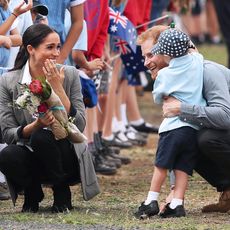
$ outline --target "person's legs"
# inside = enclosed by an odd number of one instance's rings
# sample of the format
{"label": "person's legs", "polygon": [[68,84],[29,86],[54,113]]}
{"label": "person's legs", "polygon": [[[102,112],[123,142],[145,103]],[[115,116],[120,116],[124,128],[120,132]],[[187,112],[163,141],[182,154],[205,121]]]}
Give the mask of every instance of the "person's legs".
{"label": "person's legs", "polygon": [[[0,171],[0,200],[6,200],[10,199],[10,195],[9,193],[7,184],[5,178],[4,174]],[[2,141],[2,136],[0,131],[0,151],[6,147],[7,145],[8,144],[3,144]]]}
{"label": "person's legs", "polygon": [[165,166],[174,170],[170,172],[170,185],[174,185],[173,191],[171,190],[170,194],[167,198],[166,204],[161,206],[161,217],[178,217],[185,216],[185,211],[183,205],[184,195],[187,187],[188,175],[192,175],[192,171],[193,171],[196,160],[198,150],[197,145],[197,131],[190,127],[183,127],[171,131],[164,135],[161,135],[161,139],[165,138],[165,142],[167,143],[167,152],[173,151],[171,155],[173,155],[173,158],[168,158],[171,165]]}
{"label": "person's legs", "polygon": [[88,143],[93,142],[93,136],[95,132],[98,132],[97,122],[96,113],[96,109],[95,107],[93,108],[87,108],[86,111],[86,124],[85,133],[88,139]]}
{"label": "person's legs", "polygon": [[220,43],[221,41],[220,35],[219,32],[219,23],[217,17],[215,8],[213,2],[213,0],[207,0],[206,3],[206,21],[208,32],[209,38],[211,43],[216,44]]}
{"label": "person's legs", "polygon": [[195,170],[206,180],[214,187],[216,187],[218,192],[222,192],[218,203],[205,206],[202,210],[204,212],[226,212],[230,210],[230,174],[229,170],[230,162],[230,131],[226,130],[203,129],[199,131],[198,141],[200,152],[199,156]]}
{"label": "person's legs", "polygon": [[97,106],[97,116],[98,130],[99,132],[103,132],[104,123],[105,121],[106,108],[107,102],[107,95],[103,94],[104,95],[100,94],[98,99],[99,105],[99,109]]}
{"label": "person's legs", "polygon": [[58,148],[60,149],[63,168],[64,171],[67,176],[65,181],[59,184],[57,184],[52,187],[53,191],[54,203],[53,201],[52,211],[55,212],[62,212],[67,211],[72,209],[71,194],[69,184],[75,183],[79,183],[80,181],[80,170],[78,161],[74,148],[73,144],[70,143],[67,139],[63,139],[63,140],[58,141]]}
{"label": "person's legs", "polygon": [[121,59],[119,58],[114,61],[114,65],[112,74],[111,81],[109,85],[109,89],[108,91],[106,109],[105,114],[105,118],[103,130],[103,138],[106,137],[111,136],[112,134],[112,120],[115,113],[116,100],[117,100],[116,94],[118,82],[118,78],[120,74],[121,68]]}
{"label": "person's legs", "polygon": [[78,161],[75,152],[73,145],[67,139],[55,140],[54,135],[50,131],[41,129],[37,131],[32,134],[31,139],[31,145],[37,158],[40,163],[41,168],[37,170],[39,170],[41,177],[42,182],[49,183],[53,185],[52,190],[53,188],[54,201],[52,209],[53,212],[62,212],[68,209],[72,209],[71,200],[71,194],[69,186],[69,183],[80,182],[80,173]]}
{"label": "person's legs", "polygon": [[56,144],[60,141],[55,140],[55,138],[52,132],[47,130],[41,129],[36,131],[32,134],[30,139],[32,148],[36,157],[41,164],[40,167],[43,167],[43,169],[48,180],[52,181],[53,184],[58,184],[64,181],[67,175],[64,171],[63,167],[62,156],[59,146]]}
{"label": "person's legs", "polygon": [[106,175],[112,175],[116,173],[116,167],[108,166],[103,156],[102,155],[95,147],[97,144],[96,142],[95,144],[95,135],[99,136],[98,131],[97,118],[96,107],[89,109],[86,110],[86,125],[85,132],[88,139],[88,143],[89,149],[94,159],[94,164],[95,170],[98,174],[99,173]]}
{"label": "person's legs", "polygon": [[179,170],[175,170],[174,172],[175,172],[176,181],[174,189],[174,193],[173,198],[179,199],[183,200],[184,198],[185,192],[187,188],[188,180],[188,174],[184,172]]}
{"label": "person's legs", "polygon": [[158,192],[159,194],[162,184],[163,184],[165,179],[167,175],[167,169],[160,168],[155,166],[154,169],[153,177],[152,178],[151,182],[150,191]]}
{"label": "person's legs", "polygon": [[230,42],[226,43],[228,55],[228,61],[227,64],[229,69],[230,67]]}
{"label": "person's legs", "polygon": [[158,127],[145,122],[140,113],[139,107],[137,102],[137,98],[135,88],[136,87],[128,85],[126,91],[126,103],[128,114],[128,119],[130,123],[130,125],[138,131],[140,132],[149,133],[157,133],[158,131]]}
{"label": "person's legs", "polygon": [[230,69],[230,29],[229,31],[230,23],[229,17],[230,13],[230,8],[229,1],[227,0],[223,0],[219,1],[217,0],[213,0],[213,1],[216,11],[219,22],[220,28],[225,40],[227,46],[228,56],[228,66]]}
{"label": "person's legs", "polygon": [[38,212],[38,203],[43,199],[44,195],[42,191],[41,186],[38,175],[37,166],[36,161],[32,152],[27,148],[25,146],[9,145],[0,152],[0,168],[1,170],[7,178],[13,185],[15,187],[16,193],[24,189],[24,203],[22,211],[25,212]]}
{"label": "person's legs", "polygon": [[198,139],[198,143],[200,151],[200,154],[198,155],[198,159],[196,167],[197,172],[201,174],[212,186],[216,187],[218,191],[222,191],[229,187],[230,187],[230,173],[229,169],[230,163],[230,131],[228,130],[203,129],[199,131]]}
{"label": "person's legs", "polygon": [[159,212],[159,208],[157,200],[161,189],[161,187],[167,175],[167,169],[165,169],[158,167],[155,166],[151,182],[150,189],[148,193],[147,199],[140,205],[137,211],[134,215],[138,218],[141,219],[152,216],[157,215]]}
{"label": "person's legs", "polygon": [[128,120],[130,121],[134,121],[138,120],[142,118],[140,112],[137,101],[136,90],[135,92],[135,87],[130,85],[127,85],[126,92],[126,103],[128,114]]}
{"label": "person's legs", "polygon": [[174,170],[176,179],[175,187],[172,195],[174,196],[170,202],[171,203],[166,204],[165,208],[160,212],[160,217],[164,218],[173,217],[181,217],[186,215],[185,212],[183,205],[183,203],[185,192],[187,188],[188,176],[188,174],[182,171],[178,170]]}

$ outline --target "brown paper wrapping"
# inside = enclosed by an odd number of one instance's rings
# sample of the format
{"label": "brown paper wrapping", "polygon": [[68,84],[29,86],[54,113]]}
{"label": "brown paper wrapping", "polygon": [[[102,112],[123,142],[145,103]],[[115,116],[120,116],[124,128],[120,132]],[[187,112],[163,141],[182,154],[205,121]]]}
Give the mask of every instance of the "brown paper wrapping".
{"label": "brown paper wrapping", "polygon": [[[57,94],[52,90],[50,97],[46,100],[47,106],[48,104],[49,109],[51,109],[53,114],[55,118],[55,122],[51,125],[51,129],[54,135],[56,140],[67,138],[72,142],[75,143],[81,143],[87,140],[87,139],[83,133],[78,129],[76,125],[69,121],[68,118],[66,111],[61,101]],[[58,109],[58,107],[63,107],[64,109]]]}

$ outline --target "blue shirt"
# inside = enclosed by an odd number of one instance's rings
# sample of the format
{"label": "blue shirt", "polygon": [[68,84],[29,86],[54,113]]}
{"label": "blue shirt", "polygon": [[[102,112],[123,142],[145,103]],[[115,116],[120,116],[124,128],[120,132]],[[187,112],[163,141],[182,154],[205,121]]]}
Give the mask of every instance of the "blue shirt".
{"label": "blue shirt", "polygon": [[48,7],[49,11],[48,16],[48,22],[49,26],[50,26],[56,30],[60,37],[62,45],[64,43],[67,35],[65,29],[64,21],[65,19],[65,10],[73,6],[83,3],[86,0],[51,0],[40,0],[40,3],[44,4]]}
{"label": "blue shirt", "polygon": [[[8,49],[4,47],[1,46],[0,49],[0,66],[2,67],[6,67],[7,65],[10,54],[10,49]],[[8,10],[4,10],[0,5],[0,25],[4,23],[6,19],[10,16],[11,12],[7,9]],[[6,35],[9,35],[10,33],[10,31],[8,31]]]}
{"label": "blue shirt", "polygon": [[[178,58],[174,58],[170,61],[169,66],[164,68],[159,71],[156,79],[154,83],[153,96],[155,103],[162,104],[164,96],[172,96],[178,99],[182,102],[191,104],[202,105],[206,105],[206,102],[202,95],[203,83],[203,56],[198,53],[194,52]],[[159,133],[172,130],[184,126],[189,126],[198,129],[198,127],[189,123],[181,121],[178,116],[170,118],[165,118],[161,124],[159,129]]]}

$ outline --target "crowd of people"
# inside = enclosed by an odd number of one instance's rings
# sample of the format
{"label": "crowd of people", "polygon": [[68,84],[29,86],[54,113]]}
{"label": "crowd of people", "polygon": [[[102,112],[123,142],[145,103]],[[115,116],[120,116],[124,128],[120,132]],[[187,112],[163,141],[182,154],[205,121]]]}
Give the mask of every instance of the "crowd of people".
{"label": "crowd of people", "polygon": [[[110,1],[96,0],[89,1],[85,0],[54,1],[44,0],[12,1],[0,0],[0,93],[0,119],[5,121],[1,123],[2,147],[0,154],[0,171],[5,175],[0,178],[1,184],[5,186],[4,177],[5,176],[12,200],[15,204],[18,194],[23,192],[24,202],[21,212],[37,212],[44,197],[42,186],[51,185],[53,196],[52,212],[64,212],[72,209],[70,186],[81,183],[84,200],[89,200],[100,192],[96,174],[114,175],[123,164],[129,164],[132,159],[122,155],[121,148],[131,148],[137,145],[145,146],[149,134],[159,132],[160,136],[152,180],[148,196],[135,213],[136,218],[150,217],[159,213],[161,217],[180,217],[186,215],[183,204],[188,178],[194,169],[219,191],[224,191],[219,203],[204,207],[203,212],[214,211],[224,212],[230,210],[230,182],[228,178],[228,145],[229,105],[228,69],[215,63],[204,61],[187,34],[177,28],[165,26],[152,26],[149,22],[160,16],[167,8],[178,14],[190,9],[189,1],[163,1],[114,0]],[[136,86],[141,84],[141,79],[146,73],[142,71],[129,75],[122,64],[121,50],[115,46],[116,42],[108,33],[110,29],[110,8],[127,17],[137,29],[138,37],[137,41],[141,48],[145,60],[144,65],[149,71],[154,81],[154,102],[163,104],[164,120],[159,128],[146,122],[141,115],[137,101]],[[52,90],[60,99],[62,106],[51,107],[42,114],[31,114],[27,111],[14,107],[14,103],[22,92],[19,84],[29,84],[35,80],[47,81]],[[50,128],[55,124],[56,118],[53,111],[64,110],[79,130],[85,134],[87,141],[80,143],[73,143],[67,138],[57,139]],[[173,189],[167,199],[167,203],[160,211],[157,201],[162,183],[165,179],[168,170],[176,176],[172,183]],[[9,195],[0,191],[0,198],[8,199]],[[223,81],[218,81],[214,74],[222,76]],[[174,77],[181,80],[174,83]],[[219,147],[219,139],[222,143],[223,147]],[[217,42],[216,36],[213,41]],[[198,146],[196,140],[198,135]],[[193,81],[194,85],[189,84]]]}

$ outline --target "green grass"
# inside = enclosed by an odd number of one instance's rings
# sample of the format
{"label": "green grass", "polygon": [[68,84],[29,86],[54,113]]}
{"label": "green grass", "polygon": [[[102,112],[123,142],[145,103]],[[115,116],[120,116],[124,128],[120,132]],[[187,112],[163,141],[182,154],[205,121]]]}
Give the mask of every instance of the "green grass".
{"label": "green grass", "polygon": [[214,61],[218,63],[226,66],[227,64],[227,53],[225,45],[202,45],[197,47],[200,53],[203,54],[203,55],[205,59]]}

